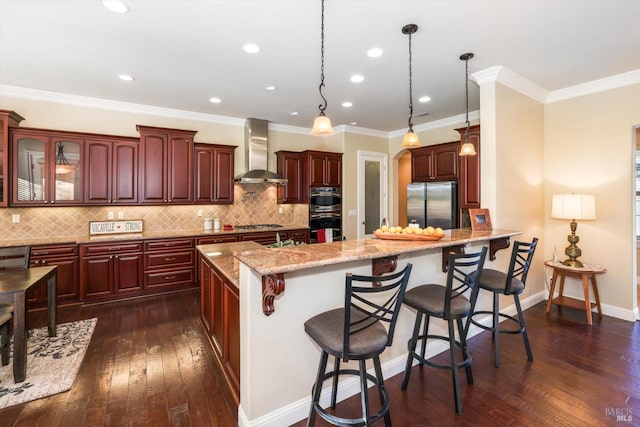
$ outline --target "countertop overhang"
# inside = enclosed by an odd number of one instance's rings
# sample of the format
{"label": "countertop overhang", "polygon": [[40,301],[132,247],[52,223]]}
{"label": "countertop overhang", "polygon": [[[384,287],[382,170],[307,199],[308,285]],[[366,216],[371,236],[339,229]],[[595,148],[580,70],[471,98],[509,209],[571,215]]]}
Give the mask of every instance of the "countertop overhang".
{"label": "countertop overhang", "polygon": [[[408,240],[386,240],[375,238],[286,247],[273,249],[263,247],[255,250],[245,250],[234,253],[235,257],[262,276],[280,274],[305,269],[357,260],[386,258],[408,253],[424,250],[455,247],[459,248],[469,243],[486,240],[506,239],[522,233],[518,231],[498,229],[482,231],[473,231],[469,229],[455,229],[445,231],[445,237],[436,241]],[[504,248],[499,246],[494,252]]]}

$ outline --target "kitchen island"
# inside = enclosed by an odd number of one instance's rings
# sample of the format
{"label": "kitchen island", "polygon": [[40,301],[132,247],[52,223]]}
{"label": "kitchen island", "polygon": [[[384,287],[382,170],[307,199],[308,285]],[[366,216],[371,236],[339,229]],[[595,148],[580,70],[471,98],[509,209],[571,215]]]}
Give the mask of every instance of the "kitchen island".
{"label": "kitchen island", "polygon": [[[408,288],[425,283],[444,283],[447,257],[450,252],[477,251],[484,245],[489,246],[493,258],[498,250],[508,248],[510,237],[521,234],[517,231],[505,230],[472,231],[468,229],[446,231],[445,237],[437,241],[406,241],[367,239],[271,249],[260,247],[228,247],[224,244],[198,246],[202,265],[214,266],[227,281],[226,288],[237,287],[235,294],[231,288],[227,293],[236,295],[239,308],[237,315],[239,334],[236,350],[231,335],[232,327],[221,333],[230,347],[219,349],[222,354],[232,355],[236,351],[240,369],[233,368],[233,376],[238,375],[239,393],[238,421],[240,426],[278,426],[291,424],[305,418],[309,411],[311,387],[315,377],[320,350],[304,332],[303,322],[315,314],[342,306],[344,302],[344,282],[346,273],[369,275],[380,274],[402,268],[409,262],[414,265]],[[403,307],[398,319],[394,344],[383,353],[381,358],[384,376],[388,378],[403,371],[406,360],[406,344],[412,330],[415,313]],[[358,392],[359,383],[354,379],[347,379],[339,384],[338,400],[342,400]],[[428,348],[430,356],[445,349],[435,345]],[[222,299],[225,305],[231,301],[228,296]],[[444,329],[445,325],[434,322],[436,327]],[[320,401],[327,404],[326,392]],[[224,359],[223,364],[235,363]]]}

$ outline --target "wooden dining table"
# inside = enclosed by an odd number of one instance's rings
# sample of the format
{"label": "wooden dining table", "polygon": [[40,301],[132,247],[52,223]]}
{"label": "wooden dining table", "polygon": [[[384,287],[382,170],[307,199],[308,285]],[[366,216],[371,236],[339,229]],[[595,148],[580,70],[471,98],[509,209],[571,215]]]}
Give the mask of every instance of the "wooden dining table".
{"label": "wooden dining table", "polygon": [[55,265],[22,269],[0,270],[0,298],[13,297],[14,308],[13,327],[14,348],[13,357],[13,371],[15,383],[23,382],[26,378],[27,364],[27,337],[28,333],[26,319],[27,312],[26,307],[26,295],[29,290],[47,284],[48,333],[50,337],[56,337],[56,315],[57,311],[56,292],[57,267]]}

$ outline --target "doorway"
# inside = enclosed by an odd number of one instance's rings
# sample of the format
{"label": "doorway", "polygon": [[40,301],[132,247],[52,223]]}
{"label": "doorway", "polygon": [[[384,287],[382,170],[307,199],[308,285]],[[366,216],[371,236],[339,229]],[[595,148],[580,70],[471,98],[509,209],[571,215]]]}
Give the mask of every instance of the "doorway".
{"label": "doorway", "polygon": [[357,238],[361,239],[373,236],[373,233],[388,216],[387,208],[388,192],[387,163],[387,155],[382,153],[363,151],[358,151],[358,186],[357,191],[358,195],[357,214],[358,234]]}

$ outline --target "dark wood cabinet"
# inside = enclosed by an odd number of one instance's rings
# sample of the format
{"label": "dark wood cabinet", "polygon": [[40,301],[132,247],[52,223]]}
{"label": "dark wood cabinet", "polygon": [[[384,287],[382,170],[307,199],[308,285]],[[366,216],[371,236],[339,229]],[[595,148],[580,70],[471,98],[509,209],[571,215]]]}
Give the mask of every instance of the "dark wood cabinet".
{"label": "dark wood cabinet", "polygon": [[232,204],[234,200],[234,156],[235,146],[227,146],[208,144],[195,144],[195,203],[212,204]]}
{"label": "dark wood cabinet", "polygon": [[195,250],[194,239],[190,238],[182,239],[167,239],[149,240],[144,242],[144,284],[145,290],[158,290],[165,289],[176,290],[181,288],[190,287],[195,284]]}
{"label": "dark wood cabinet", "polygon": [[200,262],[201,300],[201,317],[207,334],[216,354],[224,375],[224,379],[234,394],[236,399],[239,400],[240,376],[240,322],[239,289],[232,283],[214,266],[201,257]]}
{"label": "dark wood cabinet", "polygon": [[[79,297],[79,288],[78,277],[79,269],[78,244],[71,244],[67,245],[40,245],[31,247],[30,262],[31,267],[57,265],[57,276],[56,291],[58,304],[70,303],[78,301]],[[30,307],[38,307],[45,306],[47,301],[46,287],[39,287],[27,293]]]}
{"label": "dark wood cabinet", "polygon": [[[474,125],[469,128],[469,141],[473,144],[477,154],[474,156],[460,156],[459,177],[459,209],[477,208],[481,208],[480,193],[480,125]],[[455,129],[460,133],[461,139],[460,144],[464,143],[464,138],[465,128]]]}
{"label": "dark wood cabinet", "polygon": [[84,139],[79,135],[70,133],[24,128],[11,128],[12,169],[12,205],[29,206],[77,205],[83,204],[84,199],[83,176]]}
{"label": "dark wood cabinet", "polygon": [[9,192],[10,184],[12,181],[10,174],[9,144],[10,136],[10,127],[17,127],[23,118],[15,112],[7,110],[0,110],[0,207],[7,207],[9,203]]}
{"label": "dark wood cabinet", "polygon": [[138,162],[139,144],[137,139],[123,139],[119,140],[85,140],[85,204],[89,205],[126,204],[137,204],[138,198]]}
{"label": "dark wood cabinet", "polygon": [[411,150],[411,162],[412,182],[421,182],[449,180],[456,180],[458,177],[458,161],[459,141],[417,148]]}
{"label": "dark wood cabinet", "polygon": [[127,294],[138,294],[143,291],[143,247],[142,242],[127,241],[125,242],[112,242],[105,244],[88,244],[80,246],[80,294],[82,300],[86,300],[98,298],[113,299],[113,297],[119,298]]}
{"label": "dark wood cabinet", "polygon": [[305,167],[308,168],[308,176],[307,187],[319,187],[323,186],[340,187],[342,174],[342,154],[338,153],[314,151],[305,151],[306,161]]}
{"label": "dark wood cabinet", "polygon": [[301,152],[281,151],[276,152],[277,164],[277,173],[288,180],[286,184],[277,186],[277,203],[284,204],[291,204],[306,203],[308,200],[308,191],[304,188],[303,165],[303,156]]}
{"label": "dark wood cabinet", "polygon": [[137,128],[140,133],[139,196],[140,203],[147,204],[188,204],[193,203],[194,194],[193,189],[193,155],[195,131],[169,129],[138,125]]}

